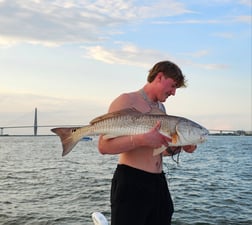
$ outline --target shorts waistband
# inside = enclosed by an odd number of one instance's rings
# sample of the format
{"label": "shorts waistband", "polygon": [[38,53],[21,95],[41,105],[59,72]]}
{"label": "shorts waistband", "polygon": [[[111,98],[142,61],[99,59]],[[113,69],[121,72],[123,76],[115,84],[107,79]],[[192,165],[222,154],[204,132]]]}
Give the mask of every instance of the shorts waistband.
{"label": "shorts waistband", "polygon": [[165,172],[164,174],[163,170],[161,173],[153,173],[149,172],[136,168],[123,164],[118,164],[116,169],[116,173],[117,171],[121,173],[122,172],[127,172],[127,174],[131,174],[135,176],[138,176],[136,175],[142,176],[147,178],[151,178],[151,177],[155,178],[160,177],[164,177]]}

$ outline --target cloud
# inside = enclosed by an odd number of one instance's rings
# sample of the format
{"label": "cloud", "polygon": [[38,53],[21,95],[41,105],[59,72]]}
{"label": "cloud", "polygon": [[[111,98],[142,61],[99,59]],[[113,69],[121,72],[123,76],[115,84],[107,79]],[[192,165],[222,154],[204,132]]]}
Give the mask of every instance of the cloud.
{"label": "cloud", "polygon": [[35,107],[39,108],[38,109],[39,119],[39,125],[56,124],[79,124],[88,123],[93,117],[97,115],[97,112],[105,113],[107,110],[107,103],[102,102],[98,100],[96,102],[94,99],[76,98],[67,99],[67,98],[54,97],[39,95],[28,93],[0,93],[0,103],[1,107],[0,118],[0,126],[13,126],[28,125],[33,123],[34,111]]}
{"label": "cloud", "polygon": [[139,21],[145,18],[149,18],[182,14],[188,12],[184,5],[173,0],[165,1],[166,0],[154,1],[141,1],[141,5],[136,5],[134,1],[113,0],[109,1],[105,0],[98,0],[94,1],[88,0],[59,0],[52,1],[50,0],[32,0],[28,1],[16,0],[9,1],[3,0],[0,3],[0,45],[12,45],[21,42],[33,44],[42,44],[48,46],[56,46],[68,43],[91,43],[100,42],[106,39],[115,28],[120,32],[121,25]]}
{"label": "cloud", "polygon": [[192,52],[182,53],[182,55],[185,55],[187,57],[192,57],[197,58],[201,57],[206,56],[210,53],[209,52],[208,50],[200,50],[198,51]]}
{"label": "cloud", "polygon": [[250,15],[240,15],[242,16],[237,16],[233,18],[233,21],[236,22],[246,23],[251,24],[252,18],[252,16]]}
{"label": "cloud", "polygon": [[141,67],[145,68],[149,68],[149,64],[150,65],[157,61],[166,60],[176,61],[179,64],[190,65],[208,70],[213,70],[220,69],[222,70],[227,68],[227,65],[221,64],[200,64],[192,61],[187,58],[195,58],[202,57],[208,55],[208,51],[204,50],[200,50],[195,52],[187,53],[182,54],[187,56],[186,59],[176,58],[166,53],[166,54],[156,50],[143,48],[140,48],[131,43],[118,42],[114,48],[107,48],[99,45],[95,46],[87,47],[82,47],[86,50],[84,56],[85,57],[90,58],[107,63],[112,64],[124,64]]}
{"label": "cloud", "polygon": [[239,0],[239,3],[246,6],[252,7],[252,1],[250,0]]}
{"label": "cloud", "polygon": [[232,33],[228,32],[217,32],[219,33],[214,33],[213,36],[220,37],[226,39],[230,39],[235,37],[236,36]]}
{"label": "cloud", "polygon": [[[95,23],[98,24],[99,20],[90,12],[88,16],[84,17],[82,14],[81,9],[76,6],[69,8],[64,7],[64,3],[61,5],[53,3],[49,3],[48,1],[5,1],[0,4],[0,18],[1,26],[0,30],[2,43],[6,43],[10,40],[9,44],[17,42],[25,42],[33,44],[58,45],[69,42],[75,43],[78,42],[85,42],[98,41],[97,35],[98,31],[96,27],[92,25]],[[104,24],[108,21],[103,18],[100,22],[104,19]]]}
{"label": "cloud", "polygon": [[[185,5],[180,2],[172,0],[163,0],[163,1],[156,2],[158,1],[153,1],[153,3],[148,5],[142,6],[137,8],[136,12],[137,12],[138,17],[145,18],[164,17],[191,13],[194,12],[190,10],[185,7]],[[149,2],[151,1],[146,1],[146,3]]]}
{"label": "cloud", "polygon": [[207,64],[191,63],[192,66],[193,64],[193,66],[207,70],[224,70],[228,68],[229,68],[229,66],[225,64],[220,64],[214,63],[216,64],[212,63],[213,64],[209,63]]}
{"label": "cloud", "polygon": [[124,64],[142,67],[145,68],[149,68],[149,65],[153,63],[155,61],[162,59],[172,58],[172,57],[156,50],[140,48],[132,44],[128,43],[119,42],[118,44],[117,42],[114,48],[107,48],[99,45],[95,46],[88,47],[84,47],[86,51],[84,56],[88,58],[92,58],[93,59],[111,64]]}
{"label": "cloud", "polygon": [[172,21],[174,20],[158,21],[151,22],[154,24],[164,24],[162,25],[171,24],[214,24],[223,23],[223,21],[219,20],[204,20],[200,19],[202,20],[192,19],[188,19],[186,20],[180,20]]}
{"label": "cloud", "polygon": [[250,15],[240,15],[238,16],[230,16],[229,19],[224,18],[218,19],[194,19],[176,20],[165,20],[153,21],[152,24],[159,24],[163,25],[176,24],[182,24],[180,25],[188,24],[192,24],[199,25],[204,24],[202,25],[213,24],[223,24],[238,23],[251,23],[252,19],[252,16]]}

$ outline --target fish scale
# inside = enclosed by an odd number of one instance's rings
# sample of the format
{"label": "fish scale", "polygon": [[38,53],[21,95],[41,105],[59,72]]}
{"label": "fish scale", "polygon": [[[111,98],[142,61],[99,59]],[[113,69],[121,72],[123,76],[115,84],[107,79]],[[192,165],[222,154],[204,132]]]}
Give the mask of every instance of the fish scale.
{"label": "fish scale", "polygon": [[115,136],[139,134],[144,133],[151,129],[155,124],[154,120],[150,120],[150,118],[143,117],[135,118],[128,116],[117,116],[119,117],[113,118],[99,122],[93,124],[93,132],[98,134],[102,133],[109,134],[116,134]]}

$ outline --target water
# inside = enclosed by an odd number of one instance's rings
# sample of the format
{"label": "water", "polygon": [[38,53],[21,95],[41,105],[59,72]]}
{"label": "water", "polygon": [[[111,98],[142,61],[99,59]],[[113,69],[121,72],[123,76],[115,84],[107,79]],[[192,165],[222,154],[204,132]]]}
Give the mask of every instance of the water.
{"label": "water", "polygon": [[[0,225],[18,225],[22,224],[33,225],[93,225],[90,214],[95,211],[102,211],[109,219],[110,213],[109,199],[110,189],[110,183],[118,156],[99,155],[96,148],[97,141],[85,142],[80,142],[70,154],[63,158],[61,156],[61,146],[58,137],[0,137]],[[192,154],[181,153],[179,166],[169,158],[164,158],[164,167],[175,206],[175,211],[172,225],[247,225],[252,224],[252,166],[251,162],[252,156],[252,137],[236,136],[210,136],[207,142],[199,146],[197,151]]]}

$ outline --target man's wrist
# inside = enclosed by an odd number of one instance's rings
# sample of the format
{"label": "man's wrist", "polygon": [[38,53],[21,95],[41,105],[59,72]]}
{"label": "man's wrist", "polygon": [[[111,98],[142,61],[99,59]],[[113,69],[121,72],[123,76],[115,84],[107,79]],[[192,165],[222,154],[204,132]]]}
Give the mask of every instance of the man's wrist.
{"label": "man's wrist", "polygon": [[169,145],[166,149],[166,151],[169,155],[173,156],[171,155],[175,155],[179,153],[180,151],[181,153],[181,147],[180,146],[176,147],[169,147]]}
{"label": "man's wrist", "polygon": [[168,147],[167,146],[166,151],[169,155],[173,155],[174,153],[174,152],[171,147]]}

